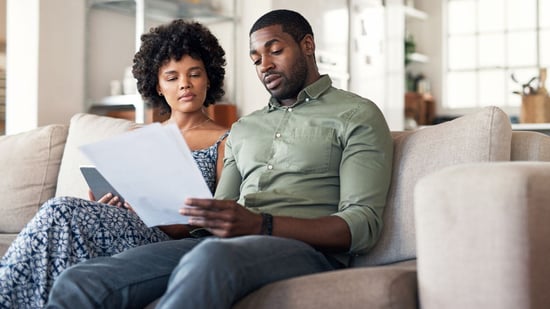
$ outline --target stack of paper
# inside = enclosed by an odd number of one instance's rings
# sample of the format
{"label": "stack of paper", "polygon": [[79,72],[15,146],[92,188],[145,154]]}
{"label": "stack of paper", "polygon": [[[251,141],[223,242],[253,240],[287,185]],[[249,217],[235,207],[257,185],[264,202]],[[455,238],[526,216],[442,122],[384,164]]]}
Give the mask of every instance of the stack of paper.
{"label": "stack of paper", "polygon": [[157,122],[138,129],[98,142],[81,146],[80,149],[89,159],[114,188],[121,194],[148,226],[164,225],[182,223],[187,223],[187,218],[179,214],[178,210],[184,206],[184,201],[186,197],[205,198],[213,197],[189,149],[175,124],[163,126]]}

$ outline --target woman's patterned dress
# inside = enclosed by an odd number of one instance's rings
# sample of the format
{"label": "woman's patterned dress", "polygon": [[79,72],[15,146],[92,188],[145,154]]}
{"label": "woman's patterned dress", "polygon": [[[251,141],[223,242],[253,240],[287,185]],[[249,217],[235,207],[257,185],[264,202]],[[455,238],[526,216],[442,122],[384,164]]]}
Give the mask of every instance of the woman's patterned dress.
{"label": "woman's patterned dress", "polygon": [[[49,292],[55,279],[65,269],[74,264],[99,256],[110,256],[131,248],[160,241],[169,240],[169,236],[156,227],[148,228],[135,213],[126,209],[72,197],[56,197],[46,202],[13,242],[0,262],[0,308],[41,308],[46,304]],[[217,149],[219,144],[230,132],[225,132],[214,145],[204,149],[193,151],[193,155],[211,191],[214,192],[216,181],[216,166],[218,155]]]}

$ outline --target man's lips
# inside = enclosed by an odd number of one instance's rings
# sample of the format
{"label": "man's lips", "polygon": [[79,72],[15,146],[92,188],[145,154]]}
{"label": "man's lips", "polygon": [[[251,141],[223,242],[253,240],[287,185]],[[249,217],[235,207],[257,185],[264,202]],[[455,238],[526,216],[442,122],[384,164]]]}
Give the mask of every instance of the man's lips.
{"label": "man's lips", "polygon": [[271,75],[267,75],[264,79],[264,84],[266,85],[267,89],[273,89],[279,86],[281,83],[282,78],[281,77],[279,74],[269,74]]}

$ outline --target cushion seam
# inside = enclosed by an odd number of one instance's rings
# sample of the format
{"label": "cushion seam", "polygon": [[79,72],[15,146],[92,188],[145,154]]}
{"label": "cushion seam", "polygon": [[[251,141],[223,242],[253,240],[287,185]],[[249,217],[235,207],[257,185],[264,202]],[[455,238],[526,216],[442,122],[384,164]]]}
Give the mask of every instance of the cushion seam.
{"label": "cushion seam", "polygon": [[41,205],[39,205],[41,200],[42,200],[45,190],[46,180],[50,170],[50,165],[52,153],[52,142],[56,129],[56,127],[52,127],[51,131],[50,129],[50,134],[48,142],[48,152],[45,171],[41,183],[41,188],[37,203],[36,202],[37,206],[38,209]]}
{"label": "cushion seam", "polygon": [[492,161],[493,159],[492,160],[493,148],[492,150],[493,142],[493,138],[495,113],[495,109],[493,108],[491,108],[490,121],[490,126],[489,133],[488,138],[489,136],[488,147],[489,149],[487,161]]}

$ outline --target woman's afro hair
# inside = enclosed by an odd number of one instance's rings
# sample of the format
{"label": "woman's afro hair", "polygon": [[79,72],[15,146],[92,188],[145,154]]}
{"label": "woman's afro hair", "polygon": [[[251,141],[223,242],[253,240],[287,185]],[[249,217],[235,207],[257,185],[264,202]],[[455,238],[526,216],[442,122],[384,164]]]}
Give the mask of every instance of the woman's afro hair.
{"label": "woman's afro hair", "polygon": [[154,107],[160,107],[160,113],[170,113],[171,109],[163,96],[159,95],[157,90],[159,69],[166,63],[173,59],[179,61],[183,56],[188,55],[198,60],[202,60],[204,64],[209,81],[209,86],[204,103],[205,107],[222,98],[225,93],[223,86],[226,65],[225,52],[214,35],[205,27],[201,24],[196,22],[190,22],[179,19],[151,29],[149,33],[141,35],[141,48],[134,56],[132,73],[137,80],[137,88],[143,99]]}

